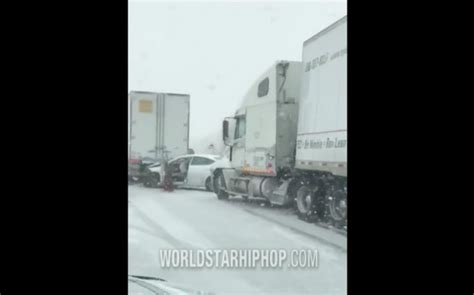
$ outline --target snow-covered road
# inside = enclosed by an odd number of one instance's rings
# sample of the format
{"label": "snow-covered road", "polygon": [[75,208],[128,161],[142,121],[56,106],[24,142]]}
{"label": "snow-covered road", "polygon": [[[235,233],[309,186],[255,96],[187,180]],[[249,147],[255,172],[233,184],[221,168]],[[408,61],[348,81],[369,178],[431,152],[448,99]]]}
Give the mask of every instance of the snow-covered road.
{"label": "snow-covered road", "polygon": [[[160,189],[152,189],[134,185],[129,187],[129,274],[160,277],[174,283],[184,284],[195,289],[207,290],[220,294],[346,294],[346,265],[345,237],[318,228],[313,224],[307,224],[282,210],[257,206],[236,201],[220,201],[210,192],[186,190],[176,190],[172,193],[164,192]],[[159,258],[159,249],[284,249],[289,250],[307,248],[317,249],[319,253],[319,267],[315,269],[289,269],[285,266],[281,269],[184,269],[169,269],[161,268]]]}

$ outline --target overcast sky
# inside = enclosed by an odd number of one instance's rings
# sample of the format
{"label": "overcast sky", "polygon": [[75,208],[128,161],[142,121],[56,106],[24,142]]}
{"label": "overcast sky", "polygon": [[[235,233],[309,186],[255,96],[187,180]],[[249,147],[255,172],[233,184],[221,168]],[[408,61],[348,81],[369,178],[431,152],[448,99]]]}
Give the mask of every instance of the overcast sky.
{"label": "overcast sky", "polygon": [[201,139],[220,132],[223,117],[232,116],[245,93],[257,77],[276,60],[301,60],[303,42],[346,14],[346,1],[316,2],[239,2],[159,2],[149,1],[145,2],[131,1],[129,5],[129,90],[186,93],[191,95],[190,136],[190,147],[198,145]]}

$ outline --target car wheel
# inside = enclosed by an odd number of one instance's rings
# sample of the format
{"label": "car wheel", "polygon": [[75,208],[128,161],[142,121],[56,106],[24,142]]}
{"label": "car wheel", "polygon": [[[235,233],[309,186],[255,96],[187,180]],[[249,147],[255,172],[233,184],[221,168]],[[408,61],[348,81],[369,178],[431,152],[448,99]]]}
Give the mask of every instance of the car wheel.
{"label": "car wheel", "polygon": [[143,183],[144,186],[147,187],[151,187],[151,185],[148,179],[145,179]]}
{"label": "car wheel", "polygon": [[152,175],[150,177],[151,186],[155,188],[159,187],[160,179],[160,175],[157,173],[152,173]]}
{"label": "car wheel", "polygon": [[211,182],[211,177],[208,177],[205,182],[205,187],[207,191],[212,191]]}

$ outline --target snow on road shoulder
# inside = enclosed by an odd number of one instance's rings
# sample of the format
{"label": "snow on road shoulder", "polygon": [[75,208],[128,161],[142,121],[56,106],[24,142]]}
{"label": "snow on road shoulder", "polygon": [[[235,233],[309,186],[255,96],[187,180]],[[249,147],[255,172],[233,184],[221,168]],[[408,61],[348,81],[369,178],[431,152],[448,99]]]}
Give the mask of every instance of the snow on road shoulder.
{"label": "snow on road shoulder", "polygon": [[178,241],[178,244],[173,245],[176,247],[201,248],[212,248],[216,246],[202,235],[199,234],[194,228],[172,214],[168,213],[156,200],[158,194],[167,198],[174,197],[181,192],[177,190],[171,193],[163,192],[159,190],[145,189],[138,187],[129,188],[129,193],[131,198],[132,206],[140,213],[139,216],[143,220],[149,225],[153,226],[157,229],[157,233],[167,238],[166,240]]}

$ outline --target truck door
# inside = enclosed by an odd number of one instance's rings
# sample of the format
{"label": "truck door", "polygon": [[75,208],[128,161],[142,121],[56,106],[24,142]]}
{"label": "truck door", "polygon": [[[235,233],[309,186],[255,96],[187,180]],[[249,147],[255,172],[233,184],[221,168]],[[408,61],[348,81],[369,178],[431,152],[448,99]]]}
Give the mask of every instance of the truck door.
{"label": "truck door", "polygon": [[156,128],[157,120],[156,111],[157,107],[156,102],[156,94],[150,93],[132,93],[130,100],[130,126],[129,124],[130,132],[130,140],[129,145],[130,153],[138,156],[142,158],[156,158]]}
{"label": "truck door", "polygon": [[161,140],[163,144],[168,152],[168,157],[172,158],[178,156],[186,154],[189,147],[189,95],[171,94],[165,94],[164,108],[163,133]]}

